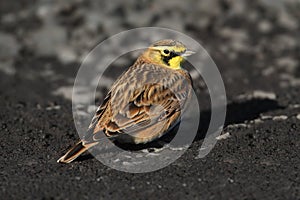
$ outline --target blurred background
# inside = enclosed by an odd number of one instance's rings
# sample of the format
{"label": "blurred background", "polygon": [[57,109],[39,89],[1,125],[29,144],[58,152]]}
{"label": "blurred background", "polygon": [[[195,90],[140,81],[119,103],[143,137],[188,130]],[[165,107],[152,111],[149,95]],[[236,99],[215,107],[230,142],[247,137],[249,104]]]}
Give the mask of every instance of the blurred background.
{"label": "blurred background", "polygon": [[[158,198],[221,199],[296,199],[300,197],[299,159],[300,97],[299,93],[300,77],[300,36],[300,2],[296,0],[248,0],[154,1],[94,1],[90,0],[56,1],[44,0],[8,1],[0,0],[0,123],[1,171],[0,194],[3,199],[17,199],[36,198],[40,199],[103,198],[117,199],[122,198]],[[68,165],[62,165],[55,163],[66,148],[71,146],[79,138],[74,127],[71,98],[74,81],[81,62],[96,45],[105,39],[124,30],[146,26],[164,27],[182,32],[196,39],[208,52],[220,70],[226,89],[228,101],[226,122],[224,131],[213,151],[203,159],[195,159],[202,141],[201,133],[186,153],[173,164],[161,170],[145,174],[130,174],[112,170],[94,159],[88,157]],[[114,69],[105,73],[99,95],[100,100],[116,78]],[[194,87],[200,92],[206,93],[202,82],[197,82]],[[126,66],[131,62],[123,58],[115,65]],[[210,116],[203,113],[204,128]],[[208,108],[209,99],[203,98],[203,107]]]}

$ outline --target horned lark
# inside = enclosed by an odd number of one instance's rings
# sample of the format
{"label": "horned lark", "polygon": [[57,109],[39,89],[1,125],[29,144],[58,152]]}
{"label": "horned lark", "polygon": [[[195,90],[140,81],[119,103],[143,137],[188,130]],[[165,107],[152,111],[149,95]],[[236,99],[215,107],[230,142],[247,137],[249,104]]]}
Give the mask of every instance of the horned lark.
{"label": "horned lark", "polygon": [[157,139],[166,133],[180,120],[180,116],[188,101],[191,97],[192,83],[190,76],[187,71],[182,68],[181,64],[185,57],[191,55],[193,51],[188,51],[183,43],[173,40],[162,40],[153,44],[142,53],[131,67],[116,80],[103,102],[96,112],[88,129],[82,140],[80,141],[63,156],[57,162],[70,163],[88,149],[99,143],[99,140],[104,137],[113,138],[119,140],[124,140],[132,142],[133,144],[146,143]]}

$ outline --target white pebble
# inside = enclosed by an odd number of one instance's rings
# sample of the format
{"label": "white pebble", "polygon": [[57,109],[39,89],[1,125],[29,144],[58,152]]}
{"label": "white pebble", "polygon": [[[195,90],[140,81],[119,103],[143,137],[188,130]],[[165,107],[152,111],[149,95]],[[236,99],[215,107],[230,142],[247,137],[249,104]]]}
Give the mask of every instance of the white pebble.
{"label": "white pebble", "polygon": [[288,119],[288,116],[284,115],[279,115],[281,116],[274,116],[273,119],[275,121],[280,121]]}
{"label": "white pebble", "polygon": [[259,90],[256,90],[251,93],[245,94],[243,94],[238,96],[238,99],[254,99],[252,98],[261,99],[268,99],[275,100],[276,98],[276,94],[272,92],[263,91]]}
{"label": "white pebble", "polygon": [[258,98],[274,99],[276,99],[276,94],[272,92],[268,92],[257,90],[253,92],[253,97]]}
{"label": "white pebble", "polygon": [[265,20],[261,21],[258,25],[258,30],[263,33],[267,33],[271,31],[272,29],[272,25],[269,21]]}
{"label": "white pebble", "polygon": [[272,116],[266,115],[262,115],[259,117],[263,120],[273,119],[272,118]]}
{"label": "white pebble", "polygon": [[225,132],[227,133],[221,135],[215,138],[218,140],[221,140],[229,138],[231,136],[229,132]]}

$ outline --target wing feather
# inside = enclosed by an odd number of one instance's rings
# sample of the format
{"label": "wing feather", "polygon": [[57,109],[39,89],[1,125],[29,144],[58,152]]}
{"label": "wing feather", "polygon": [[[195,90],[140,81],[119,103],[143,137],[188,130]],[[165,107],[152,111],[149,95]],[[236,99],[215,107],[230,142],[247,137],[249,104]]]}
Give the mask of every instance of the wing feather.
{"label": "wing feather", "polygon": [[[180,113],[189,97],[191,90],[191,79],[187,72],[183,70],[174,70],[163,67],[150,64],[145,64],[141,65],[134,65],[115,82],[105,99],[103,103],[98,109],[89,128],[91,133],[97,134],[103,130],[107,136],[113,136],[126,133],[132,135],[146,135],[145,130],[152,130],[153,134],[162,134],[180,117]],[[161,129],[156,126],[160,125]]]}

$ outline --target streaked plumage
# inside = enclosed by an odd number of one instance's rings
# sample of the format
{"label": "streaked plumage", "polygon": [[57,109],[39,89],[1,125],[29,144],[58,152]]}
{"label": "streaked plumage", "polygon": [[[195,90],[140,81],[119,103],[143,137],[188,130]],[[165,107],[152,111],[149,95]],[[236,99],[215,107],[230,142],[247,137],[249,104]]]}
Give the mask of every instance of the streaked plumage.
{"label": "streaked plumage", "polygon": [[128,139],[134,144],[145,143],[152,141],[160,137],[168,131],[174,124],[180,120],[180,115],[189,99],[191,94],[192,84],[190,76],[187,71],[181,68],[180,64],[183,60],[183,54],[187,52],[185,47],[182,43],[172,40],[163,40],[155,43],[148,48],[127,71],[118,78],[111,88],[103,102],[96,112],[94,116],[87,132],[83,139],[78,143],[62,157],[57,162],[69,163],[75,159],[82,153],[89,148],[97,144],[102,137],[104,132],[106,136],[129,142]]}

